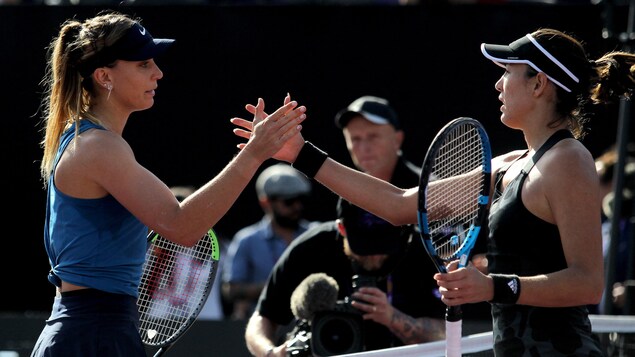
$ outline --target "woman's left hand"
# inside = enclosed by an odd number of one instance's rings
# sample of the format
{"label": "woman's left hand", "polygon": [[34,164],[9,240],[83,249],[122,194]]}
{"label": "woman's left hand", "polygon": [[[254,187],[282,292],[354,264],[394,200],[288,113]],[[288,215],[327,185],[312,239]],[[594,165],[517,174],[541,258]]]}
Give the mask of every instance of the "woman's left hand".
{"label": "woman's left hand", "polygon": [[[245,106],[246,110],[254,116],[252,121],[236,117],[229,120],[235,125],[243,129],[235,128],[233,131],[235,135],[250,140],[253,130],[253,128],[268,117],[268,115],[265,111],[265,105],[264,100],[259,100],[257,105],[248,104]],[[292,163],[294,162],[300,150],[304,144],[304,137],[299,133],[291,137],[273,157],[275,159]],[[283,105],[285,105],[291,101],[290,95],[287,95],[284,99]],[[238,148],[242,150],[247,144],[245,143],[239,143]]]}
{"label": "woman's left hand", "polygon": [[363,314],[363,318],[366,320],[372,320],[378,323],[388,326],[392,318],[394,312],[394,308],[388,301],[386,294],[378,288],[372,287],[361,287],[359,290],[352,294],[352,306],[360,310]]}

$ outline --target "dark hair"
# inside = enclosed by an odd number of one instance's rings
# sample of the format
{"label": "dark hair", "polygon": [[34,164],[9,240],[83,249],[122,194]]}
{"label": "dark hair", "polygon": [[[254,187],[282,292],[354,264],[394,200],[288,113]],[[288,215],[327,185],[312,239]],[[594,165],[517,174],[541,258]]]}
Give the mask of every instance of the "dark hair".
{"label": "dark hair", "polygon": [[554,29],[540,29],[531,34],[541,45],[553,49],[557,49],[559,59],[564,60],[570,66],[570,70],[578,75],[579,83],[570,93],[557,86],[557,99],[556,110],[562,119],[550,124],[556,126],[563,121],[567,121],[570,129],[576,138],[581,138],[585,135],[584,125],[596,111],[595,105],[614,103],[622,98],[630,98],[635,84],[635,55],[627,52],[619,51],[608,52],[596,60],[589,60],[582,43],[570,35]]}

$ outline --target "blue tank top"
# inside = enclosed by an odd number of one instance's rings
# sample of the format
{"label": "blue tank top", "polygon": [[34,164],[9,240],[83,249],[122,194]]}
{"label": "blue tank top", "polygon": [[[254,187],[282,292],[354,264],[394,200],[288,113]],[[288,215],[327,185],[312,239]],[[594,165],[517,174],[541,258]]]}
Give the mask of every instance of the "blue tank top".
{"label": "blue tank top", "polygon": [[[111,195],[95,199],[81,199],[68,196],[57,189],[54,180],[55,169],[63,152],[75,136],[75,124],[62,135],[59,148],[54,162],[53,171],[48,182],[46,216],[44,231],[44,241],[51,268],[48,279],[59,288],[62,280],[77,285],[114,293],[125,294],[137,297],[147,243],[147,228]],[[79,132],[83,132],[89,129],[106,129],[87,120],[81,120]]]}

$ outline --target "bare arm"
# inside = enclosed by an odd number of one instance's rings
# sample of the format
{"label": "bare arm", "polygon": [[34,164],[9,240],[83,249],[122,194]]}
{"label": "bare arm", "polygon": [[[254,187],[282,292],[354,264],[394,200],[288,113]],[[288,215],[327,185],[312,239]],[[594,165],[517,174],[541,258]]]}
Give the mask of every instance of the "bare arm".
{"label": "bare arm", "polygon": [[77,137],[76,146],[71,145],[65,154],[55,173],[56,186],[66,193],[77,198],[96,198],[111,195],[147,226],[175,242],[187,245],[194,245],[205,232],[223,217],[249,182],[261,164],[267,159],[276,155],[286,141],[298,134],[301,128],[300,124],[304,119],[304,107],[296,107],[297,103],[288,103],[280,108],[265,120],[255,127],[254,134],[245,146],[218,175],[182,202],[178,202],[174,195],[162,181],[138,163],[130,147],[120,135],[106,130],[90,130]]}
{"label": "bare arm", "polygon": [[441,340],[445,339],[445,321],[442,319],[428,318],[429,317],[414,318],[396,309],[395,309],[391,322],[388,326],[391,332],[401,340],[405,344],[416,344]]}
{"label": "bare arm", "polygon": [[373,213],[396,225],[408,224],[417,222],[417,200],[418,188],[405,189],[399,188],[387,182],[351,168],[350,168],[330,158],[325,161],[316,175],[315,179],[329,189],[352,203]]}
{"label": "bare arm", "polygon": [[[395,225],[417,223],[417,188],[399,188],[389,183],[341,164],[329,157],[314,178],[330,190],[354,204],[363,208],[381,217]],[[247,139],[251,137],[254,123],[258,123],[267,114],[256,109],[256,107],[248,104],[245,109],[254,115],[254,121],[238,118],[232,118],[231,122],[241,128],[234,129],[235,135]],[[301,134],[286,142],[283,149],[284,157],[278,157],[282,160],[293,163],[301,149],[305,144]],[[243,148],[245,144],[239,144],[238,148]]]}
{"label": "bare arm", "polygon": [[[365,209],[395,225],[417,223],[417,201],[418,187],[406,189],[399,188],[387,182],[346,166],[329,157],[324,163],[314,178],[330,190],[354,204]],[[232,123],[245,128],[251,127],[251,122],[238,118],[233,118]],[[296,154],[290,155],[289,162],[293,162],[304,143],[303,139],[294,150]],[[250,138],[250,131],[235,129],[236,135],[246,138]]]}
{"label": "bare arm", "polygon": [[245,338],[246,344],[248,349],[253,356],[261,357],[284,356],[286,355],[286,345],[276,346],[274,340],[278,325],[272,322],[267,318],[262,316],[256,310],[250,318],[246,327]]}
{"label": "bare arm", "polygon": [[385,326],[397,337],[405,344],[413,344],[445,339],[445,321],[442,319],[423,317],[415,318],[402,312],[390,304],[385,293],[379,289],[374,287],[363,287],[353,294],[352,306],[363,312],[363,318],[374,321]]}

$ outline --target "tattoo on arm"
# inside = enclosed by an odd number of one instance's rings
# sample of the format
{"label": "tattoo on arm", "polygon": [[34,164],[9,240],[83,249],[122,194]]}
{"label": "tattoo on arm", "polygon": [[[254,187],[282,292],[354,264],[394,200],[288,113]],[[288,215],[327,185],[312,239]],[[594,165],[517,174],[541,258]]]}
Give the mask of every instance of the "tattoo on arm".
{"label": "tattoo on arm", "polygon": [[393,334],[399,338],[404,344],[412,344],[421,343],[444,339],[445,337],[445,329],[444,320],[424,317],[418,318],[414,318],[394,308],[394,313],[389,328]]}

